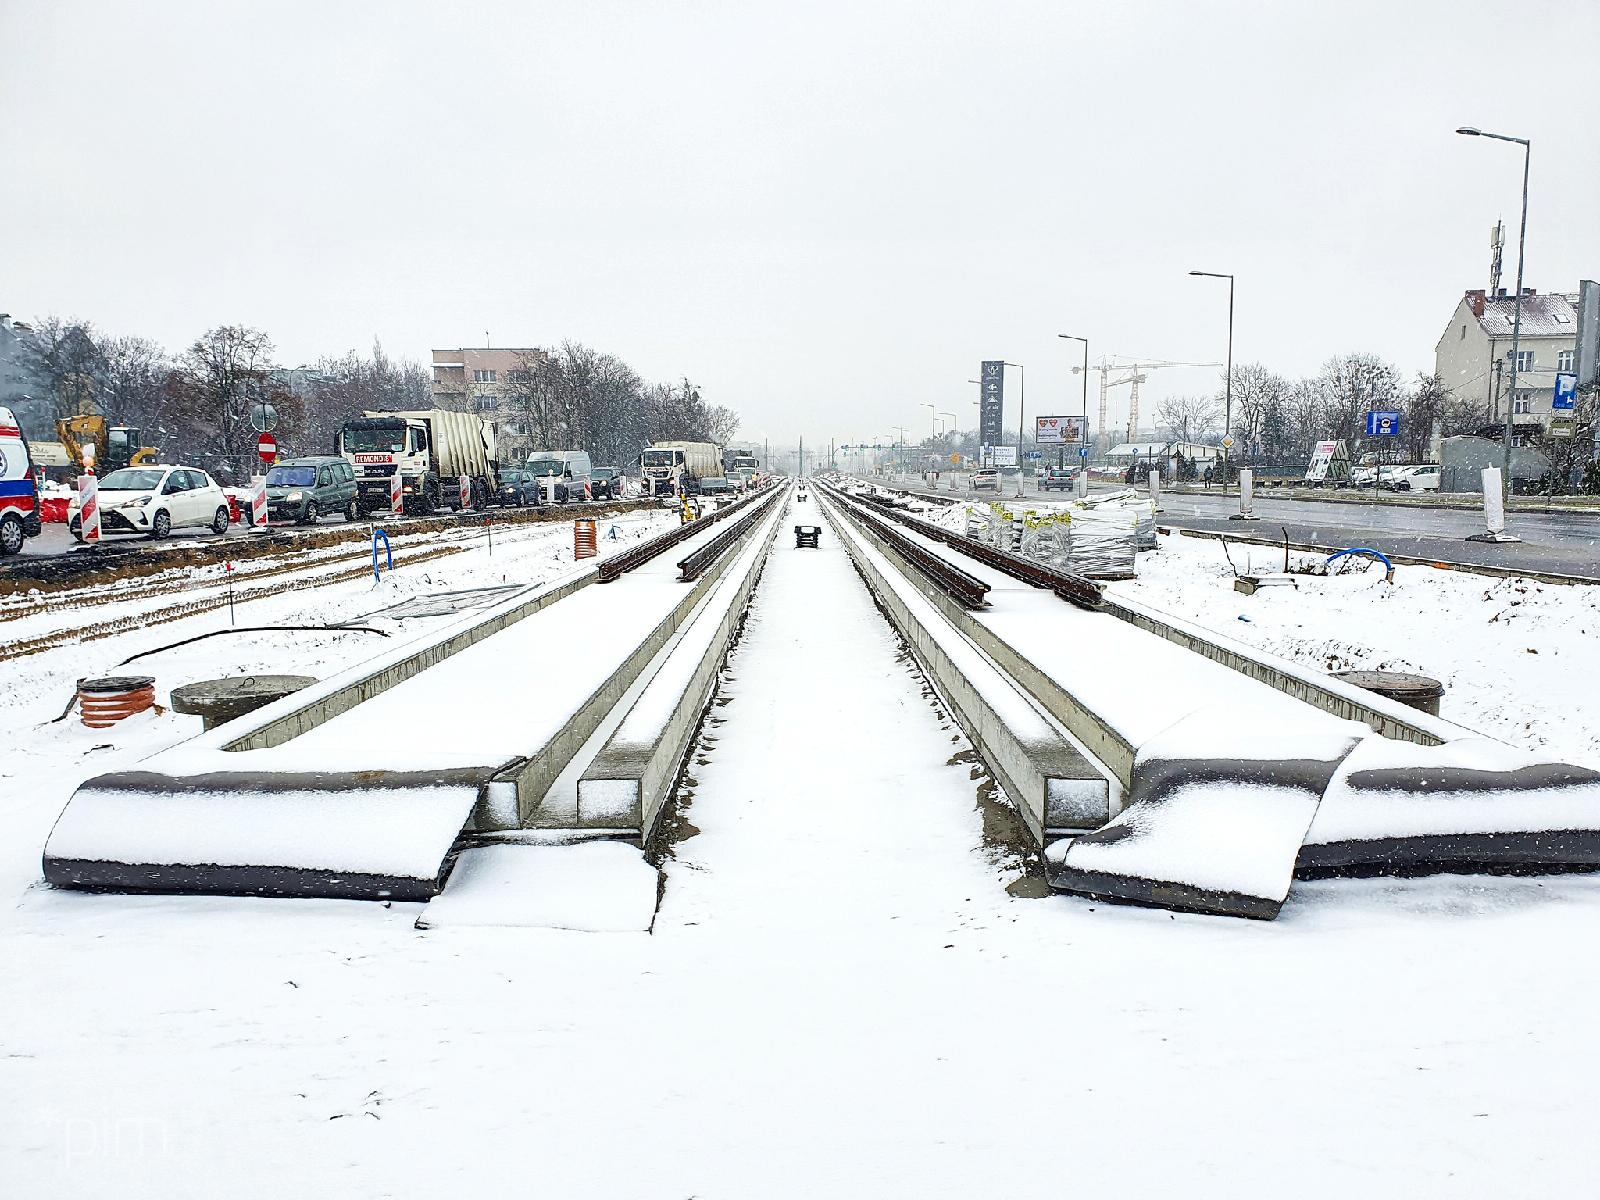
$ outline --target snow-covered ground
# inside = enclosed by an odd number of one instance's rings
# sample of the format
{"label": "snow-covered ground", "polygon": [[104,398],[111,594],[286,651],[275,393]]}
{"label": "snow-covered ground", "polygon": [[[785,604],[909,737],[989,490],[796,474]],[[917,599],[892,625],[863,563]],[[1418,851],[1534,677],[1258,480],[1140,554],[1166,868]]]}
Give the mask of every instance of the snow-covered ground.
{"label": "snow-covered ground", "polygon": [[[1246,596],[1233,590],[1233,573],[1219,541],[1162,534],[1159,551],[1138,556],[1138,580],[1108,584],[1109,589],[1297,662],[1325,670],[1382,669],[1416,672],[1436,678],[1446,685],[1440,716],[1514,745],[1543,750],[1584,765],[1600,766],[1600,704],[1595,701],[1594,681],[1600,678],[1600,588],[1491,577],[1422,566],[1396,566],[1394,584],[1385,583],[1382,565],[1354,565],[1347,574],[1299,577],[1297,587],[1274,586]],[[1268,547],[1230,544],[1228,551],[1240,573],[1282,573],[1283,552]],[[1290,554],[1295,570],[1323,563],[1323,556]]]}
{"label": "snow-covered ground", "polygon": [[[1117,1195],[1352,1197],[1585,1195],[1593,1188],[1596,1046],[1586,1029],[1600,963],[1583,951],[1600,929],[1600,879],[1336,881],[1299,886],[1273,925],[1037,897],[1009,851],[985,839],[987,785],[970,749],[861,587],[829,528],[816,552],[779,540],[688,773],[688,802],[653,934],[454,927],[418,932],[419,905],[74,895],[34,886],[43,828],[82,771],[89,731],[28,725],[29,739],[80,738],[76,758],[52,750],[8,757],[0,831],[0,906],[0,1173],[17,1195],[244,1196],[923,1197]],[[5,666],[7,687],[64,650]],[[121,638],[94,646],[94,670],[123,649]],[[59,700],[60,683],[31,700],[34,719]],[[284,668],[263,646],[252,661]]]}

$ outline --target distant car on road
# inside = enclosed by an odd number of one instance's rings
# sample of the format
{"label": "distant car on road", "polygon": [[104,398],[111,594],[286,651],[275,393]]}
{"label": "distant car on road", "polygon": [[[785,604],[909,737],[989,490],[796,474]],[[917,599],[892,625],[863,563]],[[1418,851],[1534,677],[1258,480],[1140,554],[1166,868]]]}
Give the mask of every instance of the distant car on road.
{"label": "distant car on road", "polygon": [[622,474],[620,468],[607,466],[592,468],[590,472],[591,492],[593,499],[601,499],[612,500],[620,498],[622,486],[621,480]]}
{"label": "distant car on road", "polygon": [[1047,468],[1041,475],[1039,479],[1039,487],[1041,491],[1056,490],[1070,490],[1074,485],[1077,473],[1073,468]]}
{"label": "distant car on road", "polygon": [[300,524],[316,524],[321,515],[339,512],[349,521],[358,520],[357,486],[352,465],[341,457],[317,456],[280,461],[269,469],[265,481],[269,519],[288,519]]}
{"label": "distant car on road", "polygon": [[1439,491],[1441,474],[1439,465],[1425,464],[1403,469],[1407,472],[1395,484],[1395,490],[1414,492]]}
{"label": "distant car on road", "polygon": [[[174,529],[188,527],[208,528],[220,536],[226,533],[230,522],[230,506],[222,488],[203,470],[171,465],[154,464],[115,470],[98,481],[97,492],[102,531],[144,533],[155,539],[166,537]],[[68,523],[72,535],[81,542],[80,497],[75,494],[69,504]]]}
{"label": "distant car on road", "polygon": [[735,489],[726,477],[710,477],[700,480],[700,494],[709,496],[730,495]]}
{"label": "distant car on road", "polygon": [[1000,488],[1000,472],[995,468],[983,468],[974,472],[970,479],[969,484],[970,490],[992,490],[998,492]]}
{"label": "distant car on road", "polygon": [[525,470],[513,467],[500,470],[497,500],[503,506],[526,506],[541,504],[541,477]]}

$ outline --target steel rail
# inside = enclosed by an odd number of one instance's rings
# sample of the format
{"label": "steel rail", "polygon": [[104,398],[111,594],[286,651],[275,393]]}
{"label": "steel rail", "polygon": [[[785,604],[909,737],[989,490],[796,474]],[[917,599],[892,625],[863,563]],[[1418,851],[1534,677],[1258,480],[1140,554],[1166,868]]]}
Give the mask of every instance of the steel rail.
{"label": "steel rail", "polygon": [[882,513],[889,518],[924,536],[945,544],[963,554],[1033,586],[1052,591],[1063,600],[1089,610],[1099,609],[1103,603],[1103,589],[1093,581],[1079,575],[1043,565],[966,537],[910,515],[878,497],[862,495],[848,498]]}
{"label": "steel rail", "polygon": [[852,503],[852,498],[825,486],[821,489],[832,499],[839,502],[846,516],[863,526],[892,547],[898,555],[914,567],[947,596],[969,610],[980,610],[988,607],[987,595],[990,586],[907,537],[866,507]]}
{"label": "steel rail", "polygon": [[694,521],[647,540],[634,547],[608,558],[598,565],[598,583],[614,582],[624,574],[653,559],[685,540],[703,533],[709,524],[714,524],[736,513],[770,491],[771,487],[744,498],[733,505],[719,509]]}
{"label": "steel rail", "polygon": [[680,581],[688,582],[696,579],[742,538],[744,534],[764,516],[770,507],[779,497],[775,494],[767,497],[716,537],[677,563],[680,573]]}

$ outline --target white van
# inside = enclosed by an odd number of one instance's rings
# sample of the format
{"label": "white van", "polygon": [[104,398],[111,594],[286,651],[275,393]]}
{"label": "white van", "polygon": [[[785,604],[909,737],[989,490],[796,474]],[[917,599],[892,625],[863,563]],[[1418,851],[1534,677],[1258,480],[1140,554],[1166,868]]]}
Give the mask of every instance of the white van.
{"label": "white van", "polygon": [[[525,473],[538,478],[541,502],[553,490],[555,503],[582,502],[590,498],[590,475],[592,468],[590,454],[582,451],[552,451],[538,450],[530,453],[524,466]],[[545,483],[546,478],[551,479],[553,487]]]}
{"label": "white van", "polygon": [[0,554],[9,556],[20,552],[27,537],[37,536],[41,531],[41,514],[34,471],[28,445],[11,410],[0,407]]}

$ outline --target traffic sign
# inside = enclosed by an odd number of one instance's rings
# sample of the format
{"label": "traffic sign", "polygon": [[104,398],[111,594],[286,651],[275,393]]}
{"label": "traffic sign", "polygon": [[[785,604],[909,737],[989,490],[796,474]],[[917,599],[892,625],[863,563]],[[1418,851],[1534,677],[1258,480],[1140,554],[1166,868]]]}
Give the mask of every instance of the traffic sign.
{"label": "traffic sign", "polygon": [[275,429],[278,423],[278,413],[273,405],[266,403],[257,403],[250,408],[250,419],[252,428],[260,432],[269,432]]}
{"label": "traffic sign", "polygon": [[1575,409],[1577,386],[1577,373],[1560,372],[1556,374],[1552,403],[1552,409],[1556,411],[1571,411]]}
{"label": "traffic sign", "polygon": [[1082,459],[1086,460],[1089,455],[1089,448],[1085,445],[1078,448],[1078,456]]}
{"label": "traffic sign", "polygon": [[1366,413],[1366,437],[1397,437],[1400,431],[1401,413],[1393,410],[1374,410]]}
{"label": "traffic sign", "polygon": [[1027,451],[1027,458],[1030,460],[1037,460],[1042,459],[1043,455],[1041,451],[1035,450]]}
{"label": "traffic sign", "polygon": [[1221,440],[1221,445],[1224,450],[1231,450],[1236,443],[1232,433],[1225,434]]}
{"label": "traffic sign", "polygon": [[277,441],[270,432],[261,432],[258,437],[257,450],[258,456],[264,464],[271,464],[277,456]]}

